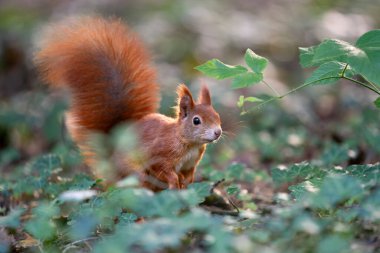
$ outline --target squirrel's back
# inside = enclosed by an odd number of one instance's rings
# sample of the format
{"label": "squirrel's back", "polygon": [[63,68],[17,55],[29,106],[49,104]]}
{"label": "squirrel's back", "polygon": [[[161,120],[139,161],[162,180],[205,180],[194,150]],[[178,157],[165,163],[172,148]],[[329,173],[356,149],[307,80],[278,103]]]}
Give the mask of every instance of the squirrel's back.
{"label": "squirrel's back", "polygon": [[35,57],[35,62],[43,80],[52,86],[63,86],[68,88],[71,94],[71,103],[69,113],[68,126],[74,140],[79,141],[85,130],[106,132],[122,121],[137,120],[150,113],[156,112],[159,100],[159,90],[156,80],[156,72],[150,65],[148,53],[134,33],[129,30],[127,26],[117,19],[106,19],[98,17],[83,17],[81,18],[70,18],[49,26],[41,37],[39,48]]}

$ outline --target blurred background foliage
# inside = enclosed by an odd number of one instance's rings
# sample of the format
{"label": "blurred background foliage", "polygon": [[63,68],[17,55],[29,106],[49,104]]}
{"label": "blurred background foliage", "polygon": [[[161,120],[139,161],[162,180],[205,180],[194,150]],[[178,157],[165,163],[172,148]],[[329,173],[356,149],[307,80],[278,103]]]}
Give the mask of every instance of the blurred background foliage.
{"label": "blurred background foliage", "polygon": [[[48,1],[32,0],[0,1],[0,181],[3,191],[9,179],[16,183],[10,186],[15,196],[26,196],[26,206],[37,206],[30,199],[54,200],[63,190],[87,190],[95,183],[84,174],[76,175],[84,170],[78,151],[65,130],[63,120],[64,110],[68,107],[66,93],[49,90],[40,82],[32,63],[35,42],[38,38],[40,29],[48,22],[71,15],[98,14],[122,18],[140,35],[153,54],[153,61],[158,70],[162,91],[161,112],[171,114],[175,99],[174,88],[184,81],[195,93],[203,81],[209,85],[216,109],[221,113],[225,135],[216,145],[210,145],[197,173],[197,180],[207,179],[213,182],[226,178],[225,190],[236,197],[243,207],[264,214],[262,221],[251,217],[243,224],[231,223],[228,231],[242,231],[258,223],[263,230],[249,231],[248,237],[238,236],[232,240],[236,251],[249,253],[253,244],[259,252],[297,252],[347,252],[351,240],[361,239],[364,244],[355,244],[359,252],[370,252],[379,247],[378,228],[367,224],[380,219],[374,210],[379,190],[378,181],[373,185],[365,185],[367,192],[356,193],[357,180],[353,189],[342,190],[346,182],[352,183],[349,175],[337,177],[328,174],[342,167],[348,167],[350,175],[358,172],[351,164],[373,164],[380,161],[379,111],[371,103],[377,97],[367,90],[349,83],[343,85],[310,87],[242,117],[236,105],[239,95],[255,95],[272,92],[262,85],[235,91],[230,89],[230,81],[215,81],[202,75],[193,68],[213,57],[232,64],[240,64],[246,48],[250,48],[257,53],[269,59],[270,63],[264,74],[266,81],[283,93],[303,82],[308,75],[299,65],[298,48],[314,45],[326,38],[335,38],[353,42],[365,32],[380,27],[380,0],[281,0],[237,0],[131,1],[109,0]],[[143,246],[140,252],[161,250],[166,247],[182,250],[174,235],[196,230],[218,239],[211,249],[215,252],[226,246],[222,242],[231,235],[221,228],[221,221],[214,217],[207,228],[201,224],[209,218],[207,213],[199,211],[166,223],[161,220],[139,227],[124,229],[111,240],[97,246],[97,251],[102,252],[121,241],[118,237],[130,236],[135,229],[154,231],[156,237],[162,231],[171,231],[173,240],[168,242],[150,241],[152,248]],[[116,192],[116,201],[111,198],[112,191],[75,207],[69,217],[62,218],[72,222],[63,242],[68,243],[88,236],[96,224],[103,223],[102,232],[120,228],[107,227],[107,218],[116,216],[127,223],[133,223],[136,217],[129,213],[109,214],[97,209],[95,216],[85,216],[90,209],[87,205],[115,205],[122,194]],[[65,221],[45,222],[57,216],[58,209],[42,203],[32,213],[43,218],[31,220],[25,225],[28,233],[43,241],[54,240],[47,231],[60,231]],[[326,202],[337,220],[317,221],[314,215],[330,215],[326,206],[312,206],[300,213],[301,208],[311,205],[305,199],[305,188],[322,186],[320,195],[309,197],[317,202],[331,194],[326,186],[318,183],[320,178],[325,176],[337,184],[338,199]],[[344,215],[337,211],[349,194],[356,197],[351,204],[363,203],[363,209],[344,209]],[[138,214],[150,217],[164,216],[169,214],[147,214],[140,211],[147,203],[138,201],[126,206]],[[0,223],[7,227],[16,228],[22,211],[13,209],[11,218]],[[368,225],[358,229],[351,225],[345,226],[346,217],[353,217]],[[208,194],[188,199],[186,207],[192,208]],[[290,207],[285,206],[291,192],[300,204]],[[49,187],[51,178],[72,178]],[[208,247],[190,241],[191,249],[201,250]],[[177,212],[184,203],[174,207],[168,202],[169,213]],[[365,171],[373,171],[377,181],[379,168],[368,166]],[[170,193],[164,193],[155,202],[170,198]],[[41,160],[35,158],[47,153],[54,154]],[[293,164],[308,161],[311,165],[304,164],[299,168]],[[275,237],[277,243],[272,247],[266,247]],[[35,226],[43,228],[46,233],[34,230]],[[276,218],[264,216],[268,213],[277,214]],[[126,192],[127,196],[146,193]],[[305,241],[305,249],[296,245]],[[46,191],[36,196],[35,192],[42,189]],[[0,242],[5,235],[0,229]],[[16,201],[11,204],[14,208],[20,204]],[[362,215],[373,212],[371,217]],[[319,180],[304,181],[315,178]],[[142,238],[131,238],[136,241]]]}

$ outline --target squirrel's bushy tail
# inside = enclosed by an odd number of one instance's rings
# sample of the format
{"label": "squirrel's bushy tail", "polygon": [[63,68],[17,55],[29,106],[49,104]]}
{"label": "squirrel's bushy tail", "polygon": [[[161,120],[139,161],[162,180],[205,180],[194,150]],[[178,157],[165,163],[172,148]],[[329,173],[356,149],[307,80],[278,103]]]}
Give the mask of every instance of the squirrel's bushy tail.
{"label": "squirrel's bushy tail", "polygon": [[150,113],[156,112],[159,100],[159,90],[156,80],[156,72],[150,65],[149,55],[135,34],[129,30],[127,26],[117,19],[106,19],[98,17],[82,17],[80,18],[70,18],[54,24],[47,28],[40,38],[39,50],[36,54],[34,60],[43,80],[52,86],[63,86],[68,88],[72,98],[67,123],[74,140],[78,142],[84,132],[88,130],[93,131],[106,132],[119,123],[125,121],[135,121]]}
{"label": "squirrel's bushy tail", "polygon": [[[127,26],[117,19],[106,19],[98,17],[81,17],[67,19],[47,27],[40,38],[39,48],[34,59],[37,67],[43,80],[51,86],[68,88],[71,98],[69,111],[66,115],[66,124],[72,138],[79,147],[87,164],[93,167],[98,158],[94,149],[90,143],[88,137],[93,132],[101,132],[106,133],[118,123],[138,120],[148,114],[156,112],[159,101],[159,88],[156,82],[156,70],[150,66],[150,56],[134,33],[129,30]],[[100,175],[105,173],[93,172]],[[127,173],[121,170],[120,174]]]}

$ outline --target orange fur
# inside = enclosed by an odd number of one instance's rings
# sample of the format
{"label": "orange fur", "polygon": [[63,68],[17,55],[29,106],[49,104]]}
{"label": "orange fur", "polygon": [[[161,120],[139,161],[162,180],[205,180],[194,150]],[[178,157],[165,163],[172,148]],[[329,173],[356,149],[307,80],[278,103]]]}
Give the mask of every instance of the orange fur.
{"label": "orange fur", "polygon": [[[194,180],[195,169],[204,152],[207,143],[217,140],[220,136],[221,132],[219,116],[212,107],[209,91],[206,87],[202,88],[197,103],[195,103],[189,90],[185,85],[180,85],[177,90],[178,98],[178,105],[176,111],[176,118],[171,118],[156,113],[159,100],[159,88],[156,82],[156,72],[150,65],[148,53],[134,34],[119,20],[94,17],[84,17],[75,19],[65,20],[52,26],[42,37],[40,48],[35,57],[35,62],[43,80],[52,86],[69,88],[72,99],[71,104],[66,120],[66,124],[73,139],[79,146],[87,164],[92,168],[97,158],[88,142],[89,134],[93,132],[100,132],[107,133],[117,124],[123,122],[132,122],[136,127],[141,151],[144,155],[144,161],[136,162],[125,154],[124,164],[118,166],[117,174],[121,177],[128,175],[131,167],[137,166],[142,172],[142,181],[145,186],[154,190],[159,190],[163,188],[183,188]],[[194,117],[198,117],[201,123],[194,125]]]}

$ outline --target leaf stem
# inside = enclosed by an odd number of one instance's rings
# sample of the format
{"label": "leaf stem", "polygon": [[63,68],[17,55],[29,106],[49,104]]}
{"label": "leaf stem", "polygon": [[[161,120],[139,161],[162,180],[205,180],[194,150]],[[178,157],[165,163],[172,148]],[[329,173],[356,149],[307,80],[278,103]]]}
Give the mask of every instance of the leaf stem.
{"label": "leaf stem", "polygon": [[355,79],[348,77],[344,76],[340,78],[345,79],[351,81],[364,87],[371,90],[379,95],[380,95],[380,91],[375,88],[368,85]]}
{"label": "leaf stem", "polygon": [[276,91],[278,90],[276,90],[268,83],[264,80],[262,80],[263,83],[273,91],[276,95],[276,96],[280,96],[280,94]]}
{"label": "leaf stem", "polygon": [[260,108],[261,107],[266,104],[274,101],[279,100],[286,96],[299,90],[312,84],[325,80],[330,79],[334,79],[339,78],[348,80],[360,85],[366,88],[371,90],[379,95],[380,95],[380,93],[377,89],[359,81],[355,79],[344,76],[344,73],[347,68],[348,64],[347,64],[342,73],[340,76],[332,77],[320,78],[322,79],[315,80],[311,82],[305,83],[285,93],[285,94],[273,97],[249,109],[242,112],[241,115],[243,115]]}
{"label": "leaf stem", "polygon": [[368,84],[369,84],[375,89],[379,92],[380,92],[379,88],[374,84],[371,82],[367,80]]}
{"label": "leaf stem", "polygon": [[348,77],[344,75],[348,67],[348,64],[346,64],[342,72],[339,76],[322,78],[311,82],[305,83],[289,91],[282,95],[279,95],[279,94],[273,87],[263,80],[262,82],[270,88],[273,92],[277,94],[277,96],[271,98],[247,110],[243,110],[240,115],[243,115],[255,110],[258,109],[264,105],[273,101],[282,99],[284,97],[301,89],[310,85],[324,80],[331,79],[337,79],[335,78],[345,79],[357,84],[358,84],[374,92],[379,95],[380,95],[380,91],[375,85],[370,82],[368,82],[368,84],[364,83],[352,78]]}
{"label": "leaf stem", "polygon": [[347,63],[344,68],[340,76],[342,78],[343,78],[347,68],[348,68],[348,63]]}

